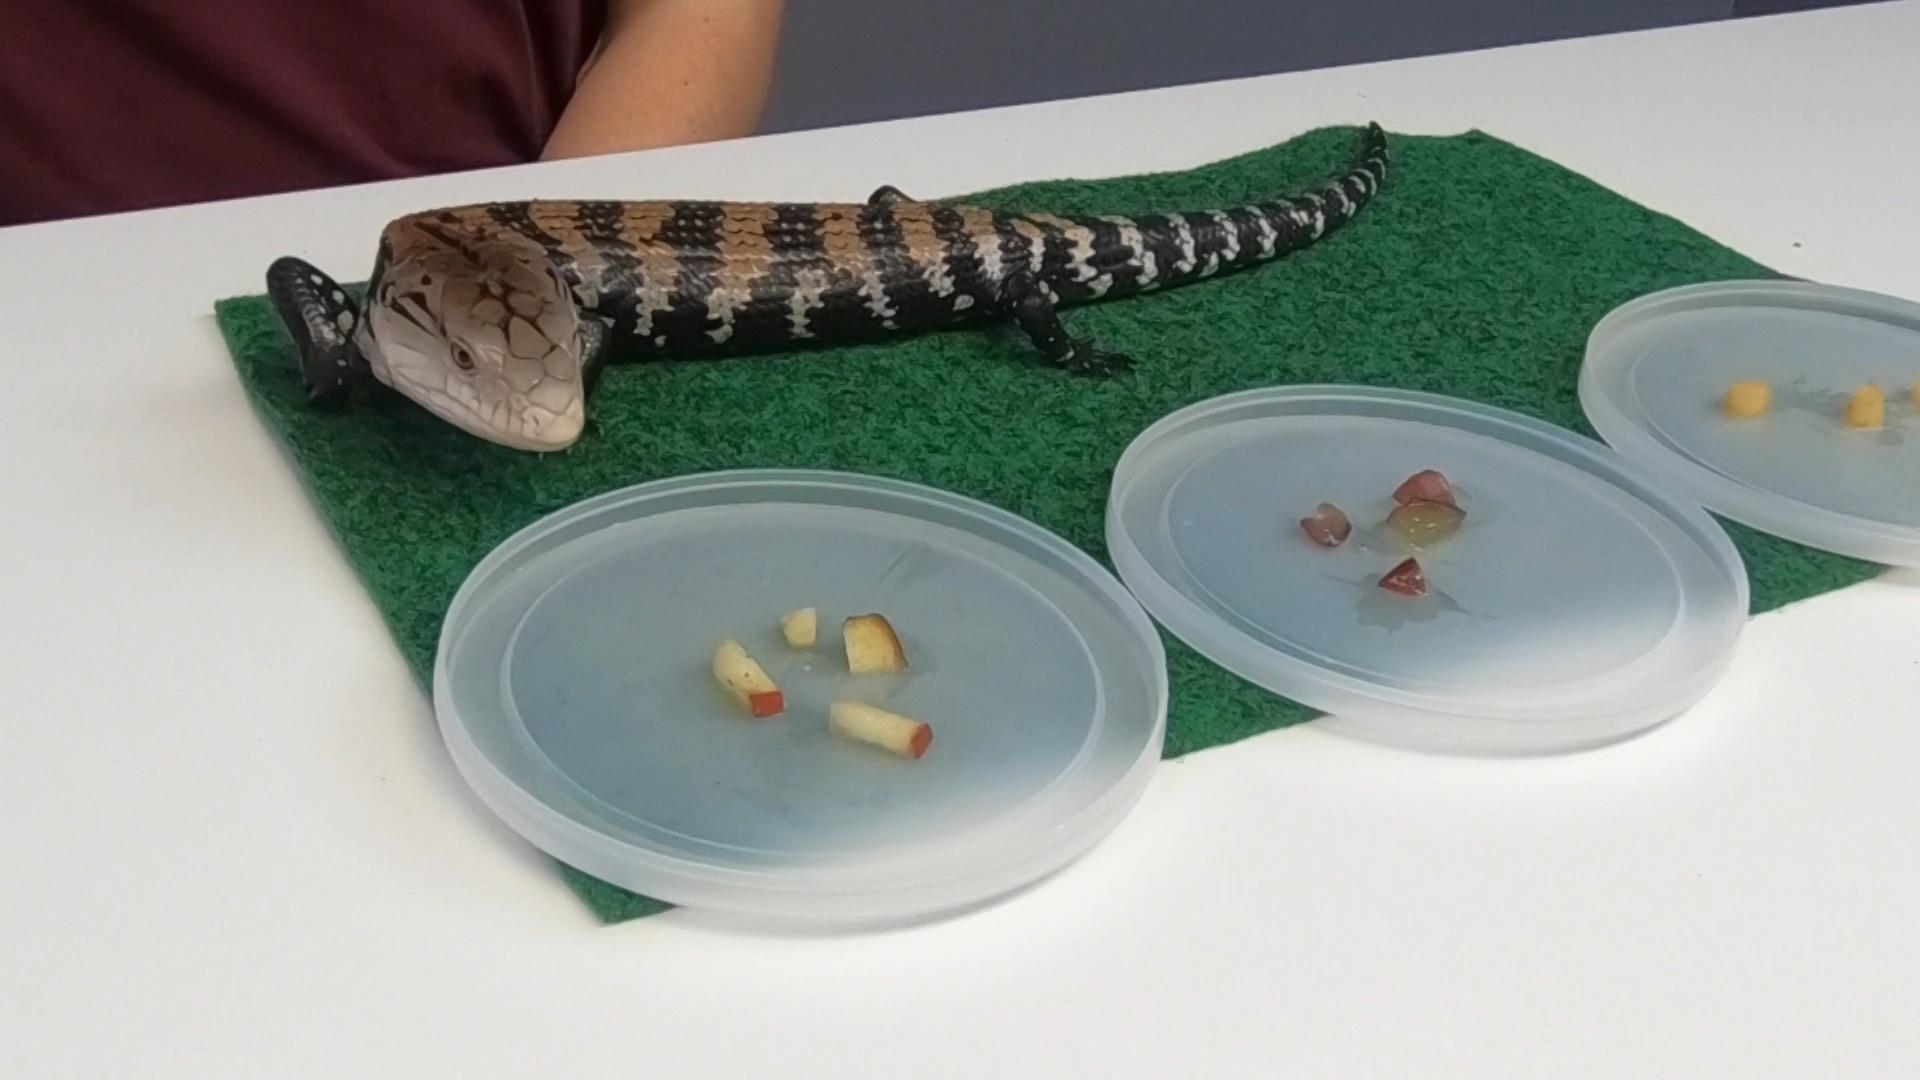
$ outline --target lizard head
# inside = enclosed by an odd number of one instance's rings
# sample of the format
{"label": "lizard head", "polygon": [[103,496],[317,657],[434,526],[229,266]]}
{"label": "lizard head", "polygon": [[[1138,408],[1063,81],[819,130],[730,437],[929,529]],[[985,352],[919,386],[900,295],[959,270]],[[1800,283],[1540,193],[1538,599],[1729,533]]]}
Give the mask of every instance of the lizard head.
{"label": "lizard head", "polygon": [[524,248],[508,245],[433,246],[386,266],[374,286],[361,331],[360,348],[379,379],[443,419],[478,437],[517,449],[551,451],[566,449],[577,440],[585,424],[585,337],[580,316],[566,283],[544,259],[530,258]]}

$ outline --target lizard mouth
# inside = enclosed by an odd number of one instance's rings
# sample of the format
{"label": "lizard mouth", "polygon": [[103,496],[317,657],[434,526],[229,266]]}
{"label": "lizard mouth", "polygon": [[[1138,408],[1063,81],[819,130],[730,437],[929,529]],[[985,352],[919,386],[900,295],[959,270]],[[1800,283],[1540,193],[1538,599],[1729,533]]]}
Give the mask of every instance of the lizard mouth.
{"label": "lizard mouth", "polygon": [[503,383],[450,379],[443,382],[413,381],[396,369],[394,388],[433,414],[476,437],[514,449],[534,451],[557,451],[566,449],[577,441],[585,427],[584,402],[576,393],[556,410],[530,401]]}

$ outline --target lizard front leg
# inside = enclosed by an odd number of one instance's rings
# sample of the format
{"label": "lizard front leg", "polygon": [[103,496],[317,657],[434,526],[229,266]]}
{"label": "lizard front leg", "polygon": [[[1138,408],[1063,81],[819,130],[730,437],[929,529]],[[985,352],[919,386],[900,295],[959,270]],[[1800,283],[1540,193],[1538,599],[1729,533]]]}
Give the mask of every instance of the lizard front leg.
{"label": "lizard front leg", "polygon": [[1001,304],[1049,361],[1075,374],[1104,375],[1119,373],[1132,367],[1133,361],[1127,355],[1095,349],[1090,341],[1072,338],[1059,318],[1054,297],[1044,284],[1027,271],[1019,271],[1007,278],[1001,289]]}
{"label": "lizard front leg", "polygon": [[580,316],[578,331],[582,386],[589,394],[595,388],[611,357],[612,345],[611,320],[599,318],[583,311]]}
{"label": "lizard front leg", "polygon": [[294,342],[311,403],[322,406],[336,406],[345,401],[355,387],[373,383],[370,367],[353,343],[362,315],[345,289],[321,271],[298,257],[287,256],[274,260],[266,274],[267,294]]}

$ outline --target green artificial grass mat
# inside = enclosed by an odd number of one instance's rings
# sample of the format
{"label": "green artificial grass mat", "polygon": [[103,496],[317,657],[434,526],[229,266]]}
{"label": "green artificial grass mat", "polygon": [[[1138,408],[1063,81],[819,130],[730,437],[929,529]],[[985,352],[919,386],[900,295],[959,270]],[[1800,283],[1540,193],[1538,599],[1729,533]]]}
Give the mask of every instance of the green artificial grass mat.
{"label": "green artificial grass mat", "polygon": [[[1747,258],[1551,162],[1479,131],[1451,137],[1393,136],[1394,166],[1380,196],[1350,225],[1311,248],[1261,268],[1168,292],[1068,311],[1070,329],[1139,361],[1135,373],[1105,382],[1049,370],[1012,331],[960,329],[907,340],[740,359],[660,362],[611,368],[590,403],[587,435],[569,452],[543,456],[503,449],[463,434],[391,394],[326,414],[307,407],[289,339],[260,295],[219,301],[216,317],[259,416],[277,436],[425,687],[444,610],[471,567],[512,532],[579,499],[627,485],[690,472],[758,466],[848,470],[913,480],[984,500],[1029,518],[1104,560],[1103,519],[1111,467],[1136,433],[1174,409],[1229,391],[1286,383],[1365,383],[1465,396],[1592,434],[1577,403],[1576,380],[1590,326],[1614,306],[1649,291],[1706,280],[1778,276]],[[1229,206],[1320,184],[1347,167],[1359,133],[1332,127],[1191,171],[1096,181],[1044,181],[968,197],[987,206],[1085,213],[1147,212]],[[1171,700],[1165,755],[1175,757],[1309,719],[1313,712],[1241,681],[1169,637]],[[1751,575],[1756,613],[1866,579],[1880,569],[1729,524]],[[612,922],[655,913],[668,906],[563,867],[563,877],[600,919]]]}

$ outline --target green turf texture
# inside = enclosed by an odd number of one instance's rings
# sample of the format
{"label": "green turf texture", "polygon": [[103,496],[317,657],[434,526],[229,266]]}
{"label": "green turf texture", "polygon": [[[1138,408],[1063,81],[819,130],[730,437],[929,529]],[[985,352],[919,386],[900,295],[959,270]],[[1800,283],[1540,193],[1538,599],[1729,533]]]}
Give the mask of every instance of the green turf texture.
{"label": "green turf texture", "polygon": [[[1138,359],[1135,373],[1105,382],[1048,370],[1009,330],[960,330],[886,343],[732,360],[675,361],[613,368],[596,391],[584,439],[568,453],[541,456],[499,448],[458,432],[403,400],[370,398],[341,413],[320,413],[306,406],[290,343],[262,296],[220,300],[215,312],[243,383],[385,618],[412,669],[426,686],[443,612],[471,567],[502,539],[545,514],[606,490],[687,472],[753,467],[841,469],[902,478],[962,493],[1024,515],[1104,560],[1103,515],[1112,464],[1139,430],[1173,410],[1224,392],[1284,383],[1343,382],[1462,395],[1590,433],[1576,400],[1576,379],[1589,327],[1614,306],[1649,291],[1706,280],[1778,276],[1750,260],[1544,159],[1480,132],[1451,137],[1392,136],[1394,166],[1380,196],[1351,224],[1314,247],[1261,268],[1168,292],[1068,311],[1070,329]],[[1224,207],[1321,184],[1349,165],[1359,133],[1333,127],[1192,171],[1104,180],[1039,182],[969,197],[983,205],[1058,212],[1119,213]],[[1171,705],[1165,755],[1175,757],[1309,719],[1312,711],[1246,684],[1169,638]],[[1750,570],[1756,613],[1869,578],[1879,568],[1729,525]],[[607,923],[653,914],[668,906],[562,867],[563,879]]]}

